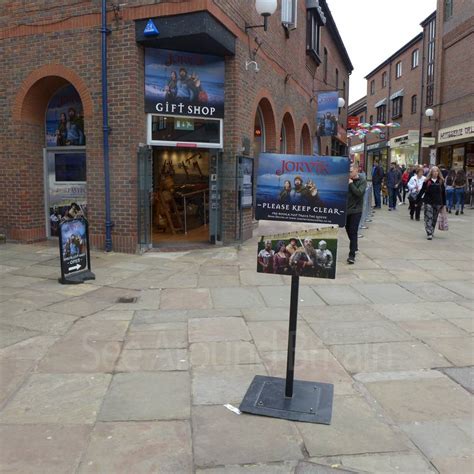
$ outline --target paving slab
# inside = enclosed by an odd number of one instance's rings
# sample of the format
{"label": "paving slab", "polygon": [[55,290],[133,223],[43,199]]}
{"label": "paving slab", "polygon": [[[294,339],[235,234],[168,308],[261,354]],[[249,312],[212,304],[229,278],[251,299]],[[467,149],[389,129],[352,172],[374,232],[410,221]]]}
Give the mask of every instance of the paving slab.
{"label": "paving slab", "polygon": [[48,350],[58,339],[58,337],[44,335],[40,335],[19,342],[4,348],[0,350],[0,359],[12,359],[17,361],[22,360],[28,360],[37,361],[44,357],[45,354]]}
{"label": "paving slab", "polygon": [[91,424],[95,422],[103,398],[110,382],[111,376],[107,374],[33,374],[13,397],[0,414],[0,423],[27,424],[57,423],[62,424]]}
{"label": "paving slab", "polygon": [[402,301],[406,303],[416,303],[420,301],[420,298],[400,286],[401,285],[390,283],[381,283],[377,284],[353,284],[352,286],[361,294],[374,303],[382,304],[393,303],[398,303]]}
{"label": "paving slab", "polygon": [[397,324],[405,331],[418,339],[425,340],[431,337],[460,337],[467,336],[466,332],[445,320],[424,320],[418,321],[414,320],[412,321],[401,321]]}
{"label": "paving slab", "polygon": [[[290,293],[291,289],[290,286],[278,287],[268,287],[263,286],[258,288],[267,306],[272,307],[282,307],[289,308],[290,302]],[[302,307],[325,306],[325,302],[308,286],[300,286],[298,296],[298,307]]]}
{"label": "paving slab", "polygon": [[358,264],[356,269],[354,268],[353,272],[359,279],[361,283],[396,283],[397,281],[396,276],[387,270],[381,269],[360,269]]}
{"label": "paving slab", "polygon": [[353,288],[349,285],[338,285],[336,286],[312,286],[313,290],[329,305],[352,305],[367,304],[369,301]]}
{"label": "paving slab", "polygon": [[106,309],[109,311],[122,311],[127,310],[131,311],[142,310],[155,310],[159,309],[160,303],[160,298],[161,290],[157,289],[153,290],[143,290],[135,295],[136,301],[128,303],[122,302],[116,304]]}
{"label": "paving slab", "polygon": [[112,305],[112,303],[108,301],[102,301],[99,299],[90,297],[91,292],[84,296],[70,299],[57,303],[46,306],[46,311],[55,312],[61,314],[68,314],[83,317],[96,313]]}
{"label": "paving slab", "polygon": [[441,474],[472,474],[473,470],[474,460],[474,456],[471,455],[458,458],[454,457],[444,457],[446,458],[437,457],[432,460],[432,463],[439,472]]}
{"label": "paving slab", "polygon": [[195,474],[271,474],[293,474],[297,463],[296,461],[289,461],[285,462],[265,463],[238,465],[229,465],[220,467],[204,469],[197,469]]}
{"label": "paving slab", "polygon": [[242,310],[243,315],[246,321],[289,321],[289,308],[282,307],[268,308],[262,308],[247,308]]}
{"label": "paving slab", "polygon": [[251,337],[243,318],[198,318],[188,320],[188,333],[190,342],[212,342],[238,340],[249,341]]}
{"label": "paving slab", "polygon": [[324,458],[324,461],[332,465],[338,465],[345,468],[352,469],[358,472],[380,473],[387,474],[391,473],[410,474],[421,474],[436,473],[436,471],[422,455],[415,452],[408,452],[404,453],[374,454],[365,455],[365,454],[353,456],[339,456]]}
{"label": "paving slab", "polygon": [[472,300],[474,299],[474,294],[473,283],[472,278],[468,281],[464,280],[465,281],[443,281],[439,283],[439,285],[467,299]]}
{"label": "paving slab", "polygon": [[160,309],[159,311],[139,310],[135,312],[135,316],[133,320],[132,326],[143,324],[157,324],[171,322],[186,322],[190,319],[196,318],[215,317],[239,317],[242,315],[240,309],[236,308],[232,308],[228,309],[217,309],[195,310],[164,310]]}
{"label": "paving slab", "polygon": [[299,308],[299,315],[309,323],[323,321],[379,321],[383,320],[382,314],[374,309],[374,305],[357,305],[348,307],[347,305],[338,305],[334,306],[330,306],[311,308]]}
{"label": "paving slab", "polygon": [[95,314],[88,317],[87,319],[90,321],[130,321],[134,318],[135,311],[131,310],[111,310],[108,308],[107,310],[101,311]]}
{"label": "paving slab", "polygon": [[451,366],[451,363],[422,343],[412,342],[390,342],[386,343],[382,343],[339,345],[331,346],[331,351],[349,373],[407,370],[431,368]]}
{"label": "paving slab", "polygon": [[230,403],[238,405],[244,397],[253,379],[257,375],[267,375],[265,367],[261,364],[245,364],[243,365],[209,366],[194,367],[192,375],[192,397],[194,405],[213,405]]}
{"label": "paving slab", "polygon": [[286,284],[284,280],[280,275],[272,274],[268,274],[258,273],[255,268],[250,270],[240,270],[240,281],[242,286],[249,286],[253,287],[258,286],[280,286]]}
{"label": "paving slab", "polygon": [[412,337],[393,323],[386,321],[322,321],[310,323],[310,326],[324,343],[328,345],[343,344],[352,344],[368,342],[387,342],[411,340]]}
{"label": "paving slab", "polygon": [[396,277],[396,281],[401,282],[429,282],[438,281],[438,279],[435,275],[421,269],[413,270],[402,269],[404,270],[390,270],[390,273]]}
{"label": "paving slab", "polygon": [[32,369],[34,365],[33,361],[25,360],[5,359],[0,359],[0,406],[13,395],[16,391],[23,383]]}
{"label": "paving slab", "polygon": [[264,300],[256,288],[237,288],[216,288],[211,290],[212,299],[214,303],[214,307],[218,309],[235,308],[243,309],[248,308],[261,307],[265,306]]}
{"label": "paving slab", "polygon": [[427,301],[434,302],[438,301],[443,302],[451,301],[455,302],[459,297],[458,295],[440,285],[441,284],[430,282],[403,282],[399,284],[412,293],[423,299]]}
{"label": "paving slab", "polygon": [[221,264],[217,265],[211,262],[210,264],[204,264],[200,266],[199,270],[199,274],[203,276],[238,276],[239,272],[239,267],[236,265]]}
{"label": "paving slab", "polygon": [[124,349],[174,349],[182,349],[188,346],[187,329],[178,329],[176,330],[163,330],[133,331],[128,334],[124,345]]}
{"label": "paving slab", "polygon": [[457,457],[468,456],[472,454],[473,442],[472,438],[470,437],[453,422],[444,420],[445,421],[436,421],[418,422],[407,424],[402,424],[401,427],[414,443],[417,447],[428,459],[450,457]]}
{"label": "paving slab", "polygon": [[[300,380],[313,381],[334,384],[334,390],[337,395],[351,395],[355,393],[353,386],[353,380],[330,352],[326,349],[321,348],[312,350],[297,350],[295,360],[295,379]],[[262,358],[270,376],[285,378],[286,374],[287,355],[287,351],[279,351],[275,352],[262,352]]]}
{"label": "paving slab", "polygon": [[143,350],[125,350],[120,354],[120,358],[115,369],[116,372],[132,372],[155,371],[173,371],[188,370],[188,358],[186,349],[147,349]]}
{"label": "paving slab", "polygon": [[239,286],[240,284],[239,278],[237,274],[231,275],[199,275],[197,287],[202,288],[209,288],[226,287]]}
{"label": "paving slab", "polygon": [[284,420],[248,415],[236,415],[222,406],[201,406],[193,408],[192,420],[193,430],[194,461],[197,468],[221,466],[232,464],[244,464],[265,463],[289,460],[297,460],[303,458],[301,437],[293,423]]}
{"label": "paving slab", "polygon": [[39,331],[35,331],[27,329],[23,327],[15,326],[7,324],[0,323],[0,348],[8,347],[19,342],[41,334]]}
{"label": "paving slab", "polygon": [[426,338],[425,341],[433,350],[440,353],[453,364],[461,367],[474,365],[474,341],[473,337],[444,337],[438,338]]}
{"label": "paving slab", "polygon": [[110,388],[104,400],[98,419],[102,421],[126,421],[187,419],[190,415],[190,384],[188,372],[136,372],[134,373],[121,373],[114,375]]}
{"label": "paving slab", "polygon": [[129,321],[111,320],[90,320],[87,318],[76,322],[68,332],[65,337],[67,339],[73,339],[87,341],[123,341],[129,325]]}
{"label": "paving slab", "polygon": [[166,289],[161,292],[161,299],[160,308],[165,310],[168,309],[207,309],[211,308],[211,303],[209,290],[204,288],[197,289]]}
{"label": "paving slab", "polygon": [[453,380],[458,383],[468,391],[474,395],[474,367],[464,367],[462,368],[450,368],[440,369],[441,371]]}
{"label": "paving slab", "polygon": [[[274,321],[272,322],[249,322],[248,326],[258,351],[283,351],[287,349],[288,343],[288,322],[284,321]],[[300,321],[297,328],[296,346],[298,350],[307,349],[314,349],[323,345],[320,339],[316,336],[307,323]]]}
{"label": "paving slab", "polygon": [[28,329],[42,332],[54,335],[63,335],[70,329],[73,323],[77,318],[77,316],[59,314],[57,313],[40,310],[36,311],[25,312],[9,317],[8,320],[9,324],[23,327]]}
{"label": "paving slab", "polygon": [[462,319],[449,319],[448,321],[466,332],[470,333],[474,333],[474,320]]}
{"label": "paving slab", "polygon": [[0,442],[2,455],[0,457],[0,472],[5,473],[38,474],[38,473],[59,474],[76,472],[83,451],[87,446],[89,435],[92,427],[87,425],[32,424],[31,424],[29,425],[0,425]]}
{"label": "paving slab", "polygon": [[78,472],[82,474],[123,473],[143,474],[154,473],[189,473],[193,472],[191,433],[189,422],[185,421],[160,421],[158,422],[97,423],[92,433],[90,443],[83,458]]}
{"label": "paving slab", "polygon": [[472,403],[470,394],[456,383],[446,377],[440,378],[426,378],[418,380],[398,380],[369,383],[365,384],[367,388],[377,401],[393,420],[402,423],[449,420],[468,417],[472,417]]}
{"label": "paving slab", "polygon": [[190,345],[190,358],[192,366],[224,365],[257,364],[261,362],[260,358],[257,352],[255,345],[248,341],[237,341],[213,342],[206,342],[194,343]]}
{"label": "paving slab", "polygon": [[361,397],[348,396],[335,396],[334,401],[331,425],[327,426],[308,423],[298,423],[298,428],[302,435],[309,456],[325,456],[349,454],[370,453],[397,451],[407,450],[407,441],[403,435],[394,432],[388,425],[384,423]]}

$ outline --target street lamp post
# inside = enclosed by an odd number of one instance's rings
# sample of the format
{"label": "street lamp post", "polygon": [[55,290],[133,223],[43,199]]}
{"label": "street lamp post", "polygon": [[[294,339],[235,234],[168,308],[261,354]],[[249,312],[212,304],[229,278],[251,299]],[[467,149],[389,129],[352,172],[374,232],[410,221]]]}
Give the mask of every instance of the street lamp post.
{"label": "street lamp post", "polygon": [[245,25],[245,30],[246,34],[249,29],[259,28],[263,28],[267,32],[268,24],[268,18],[276,11],[277,7],[277,0],[255,0],[255,7],[258,13],[263,17],[264,23],[261,25]]}

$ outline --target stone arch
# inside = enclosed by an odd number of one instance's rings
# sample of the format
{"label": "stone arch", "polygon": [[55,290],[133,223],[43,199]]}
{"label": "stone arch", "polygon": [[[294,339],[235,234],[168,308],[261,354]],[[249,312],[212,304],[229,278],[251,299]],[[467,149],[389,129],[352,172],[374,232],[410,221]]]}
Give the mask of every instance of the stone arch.
{"label": "stone arch", "polygon": [[296,154],[296,137],[295,126],[293,118],[290,112],[286,112],[283,117],[282,122],[284,126],[286,134],[286,153],[291,154]]}
{"label": "stone arch", "polygon": [[22,84],[15,98],[12,108],[12,115],[14,121],[39,125],[43,124],[45,110],[50,99],[59,88],[70,83],[74,86],[81,98],[85,118],[92,117],[93,111],[93,103],[91,95],[84,81],[74,71],[59,64],[46,65],[32,72]]}
{"label": "stone arch", "polygon": [[311,155],[312,153],[311,142],[311,136],[309,126],[306,120],[303,124],[301,131],[300,146],[300,152],[304,155]]}
{"label": "stone arch", "polygon": [[[254,116],[257,117],[260,113],[263,118],[264,126],[264,132],[265,150],[267,152],[277,152],[277,138],[275,114],[274,112],[275,108],[270,98],[271,97],[263,92],[257,97]],[[252,136],[255,142],[255,130],[252,130]]]}

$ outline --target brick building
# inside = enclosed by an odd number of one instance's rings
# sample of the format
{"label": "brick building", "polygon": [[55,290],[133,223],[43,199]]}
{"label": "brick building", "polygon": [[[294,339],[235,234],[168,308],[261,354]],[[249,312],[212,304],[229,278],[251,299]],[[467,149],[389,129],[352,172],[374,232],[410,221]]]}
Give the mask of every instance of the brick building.
{"label": "brick building", "polygon": [[[157,244],[197,241],[230,242],[252,236],[254,208],[241,206],[243,164],[256,161],[260,151],[310,154],[316,149],[325,154],[345,152],[345,128],[341,127],[337,137],[317,138],[315,119],[318,92],[337,89],[347,102],[351,64],[325,0],[282,0],[275,13],[268,18],[268,29],[245,27],[264,23],[252,0],[195,0],[150,2],[130,0],[124,5],[107,1],[107,64],[108,122],[103,122],[103,100],[101,2],[97,0],[5,1],[0,12],[1,86],[0,112],[2,117],[0,168],[0,230],[10,239],[30,242],[56,235],[57,219],[65,204],[75,200],[87,209],[92,247],[132,252]],[[106,211],[106,169],[103,153],[109,138],[110,216]],[[177,101],[181,93],[186,94],[186,103]],[[345,124],[346,114],[342,108],[340,123]],[[106,241],[107,227],[111,228],[111,241]]]}

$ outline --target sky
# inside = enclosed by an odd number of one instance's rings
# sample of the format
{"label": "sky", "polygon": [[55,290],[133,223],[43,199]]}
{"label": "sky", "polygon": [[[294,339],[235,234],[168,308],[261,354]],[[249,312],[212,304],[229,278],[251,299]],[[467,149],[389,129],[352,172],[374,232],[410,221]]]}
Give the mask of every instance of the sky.
{"label": "sky", "polygon": [[350,104],[367,94],[367,86],[364,77],[386,59],[422,31],[420,23],[436,9],[436,0],[368,0],[356,2],[352,0],[326,0],[329,6],[354,68],[350,78],[349,100]]}

